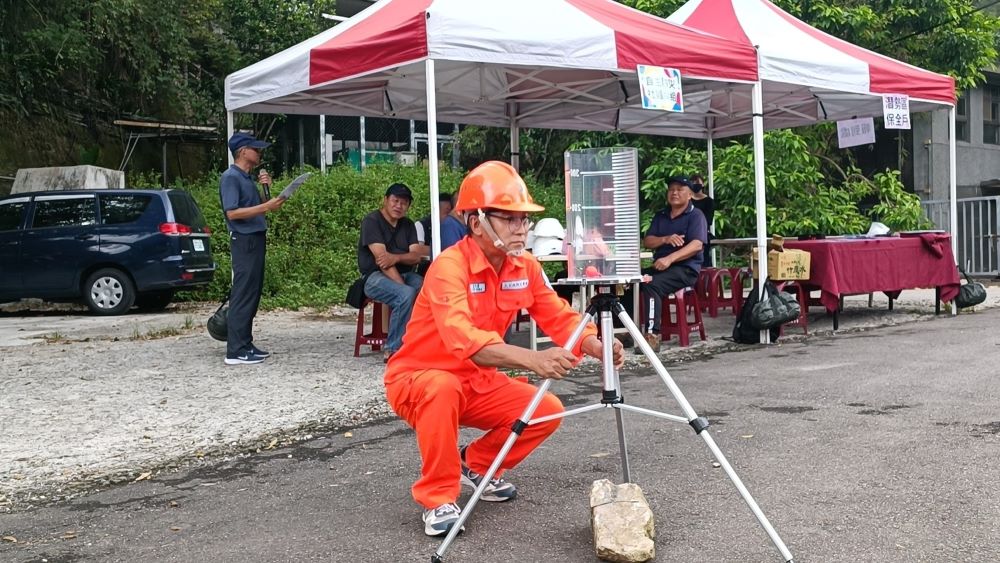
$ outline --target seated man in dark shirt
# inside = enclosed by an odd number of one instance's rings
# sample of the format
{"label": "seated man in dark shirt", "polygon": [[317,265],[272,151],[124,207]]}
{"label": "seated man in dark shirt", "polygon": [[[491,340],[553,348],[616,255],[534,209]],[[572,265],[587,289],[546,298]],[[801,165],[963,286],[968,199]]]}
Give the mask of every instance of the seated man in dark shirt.
{"label": "seated man in dark shirt", "polygon": [[[692,203],[693,193],[690,182],[686,177],[678,176],[669,180],[667,194],[668,207],[656,213],[643,239],[643,247],[654,250],[653,267],[646,270],[641,299],[654,301],[651,313],[653,324],[647,340],[654,350],[658,350],[660,341],[661,307],[662,298],[684,287],[694,286],[702,265],[703,255],[702,250],[707,241],[707,225],[705,217]],[[631,295],[627,293],[622,302],[627,305],[633,303]],[[648,319],[641,319],[643,330],[648,324]]]}
{"label": "seated man in dark shirt", "polygon": [[386,192],[381,208],[366,215],[362,221],[358,249],[358,264],[361,275],[365,278],[364,293],[370,298],[388,305],[391,309],[387,340],[384,350],[385,361],[401,347],[403,335],[416,297],[422,285],[423,278],[411,270],[420,262],[423,254],[420,249],[414,222],[405,216],[412,202],[412,192],[405,184],[397,183],[390,186]]}

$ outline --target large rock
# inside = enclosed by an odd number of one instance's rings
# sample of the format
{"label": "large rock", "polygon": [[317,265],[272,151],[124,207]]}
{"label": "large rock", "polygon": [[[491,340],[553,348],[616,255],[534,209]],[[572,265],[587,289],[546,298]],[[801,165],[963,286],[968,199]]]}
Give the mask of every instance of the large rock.
{"label": "large rock", "polygon": [[655,558],[655,534],[653,514],[639,486],[631,483],[616,485],[607,479],[595,481],[592,486],[590,500],[595,549],[597,557],[603,560],[621,563],[645,562]]}
{"label": "large rock", "polygon": [[56,191],[82,189],[123,189],[125,185],[125,175],[122,171],[87,165],[75,166],[38,168],[23,168],[18,170],[12,188],[11,194],[38,191]]}

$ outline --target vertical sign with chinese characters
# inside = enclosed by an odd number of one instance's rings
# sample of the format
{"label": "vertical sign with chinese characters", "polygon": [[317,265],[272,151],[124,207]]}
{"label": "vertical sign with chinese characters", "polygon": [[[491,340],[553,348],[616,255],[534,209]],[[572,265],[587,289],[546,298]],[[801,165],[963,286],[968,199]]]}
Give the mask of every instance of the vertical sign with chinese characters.
{"label": "vertical sign with chinese characters", "polygon": [[865,144],[870,144],[875,142],[874,124],[873,118],[863,118],[839,121],[837,122],[838,140],[838,144],[839,148],[845,148]]}
{"label": "vertical sign with chinese characters", "polygon": [[910,123],[909,100],[907,95],[897,94],[882,94],[883,104],[884,123],[885,129],[911,129]]}
{"label": "vertical sign with chinese characters", "polygon": [[680,70],[676,69],[642,65],[637,65],[637,70],[641,93],[642,105],[643,109],[653,109],[676,112],[684,112]]}

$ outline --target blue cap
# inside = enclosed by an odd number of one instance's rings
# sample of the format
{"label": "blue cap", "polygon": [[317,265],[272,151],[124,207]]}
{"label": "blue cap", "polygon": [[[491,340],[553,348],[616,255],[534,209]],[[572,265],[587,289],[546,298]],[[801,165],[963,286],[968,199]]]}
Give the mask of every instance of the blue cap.
{"label": "blue cap", "polygon": [[257,149],[262,149],[270,146],[271,143],[259,140],[247,133],[237,132],[229,139],[228,144],[230,151],[235,154],[240,148],[249,147]]}
{"label": "blue cap", "polygon": [[673,184],[678,183],[676,184],[681,184],[687,186],[688,188],[692,188],[692,184],[687,176],[679,175],[678,176],[674,176],[669,179],[667,185]]}

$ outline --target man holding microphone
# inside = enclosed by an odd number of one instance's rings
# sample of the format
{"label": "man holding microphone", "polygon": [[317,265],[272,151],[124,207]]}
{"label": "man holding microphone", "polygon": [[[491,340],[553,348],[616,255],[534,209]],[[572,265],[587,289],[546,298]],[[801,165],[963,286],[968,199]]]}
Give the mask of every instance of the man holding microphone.
{"label": "man holding microphone", "polygon": [[[286,198],[274,197],[263,203],[251,174],[252,170],[260,166],[262,149],[271,145],[246,133],[236,133],[229,140],[228,145],[235,161],[220,177],[220,198],[225,219],[230,235],[232,270],[232,287],[230,293],[227,326],[228,333],[225,365],[259,364],[271,354],[256,347],[253,342],[252,326],[259,304],[264,280],[267,223],[264,214],[281,208]],[[267,191],[272,181],[266,170],[260,169],[257,180]]]}

